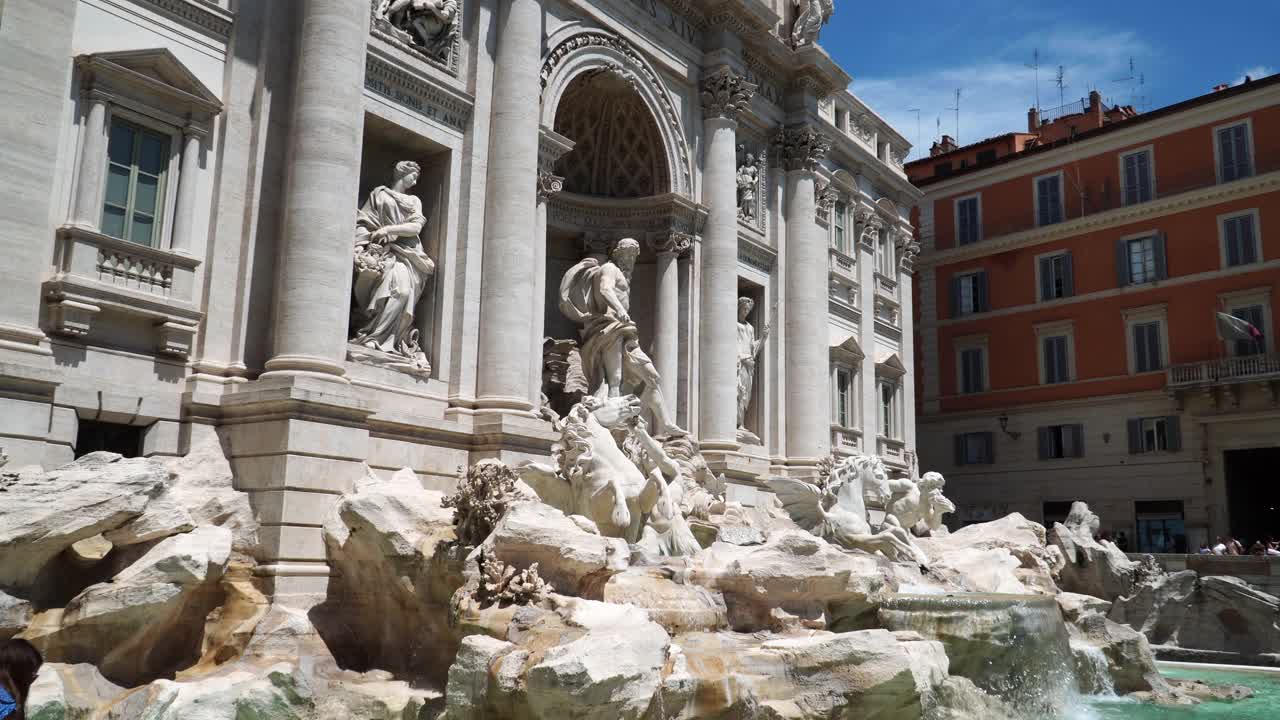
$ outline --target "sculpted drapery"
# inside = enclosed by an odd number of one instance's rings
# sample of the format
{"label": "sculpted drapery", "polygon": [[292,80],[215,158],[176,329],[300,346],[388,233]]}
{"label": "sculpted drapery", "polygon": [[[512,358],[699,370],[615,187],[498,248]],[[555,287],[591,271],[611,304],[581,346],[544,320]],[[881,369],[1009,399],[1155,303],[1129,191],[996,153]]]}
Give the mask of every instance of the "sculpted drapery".
{"label": "sculpted drapery", "polygon": [[427,362],[414,323],[416,307],[435,268],[434,262],[423,250],[419,235],[426,222],[420,199],[406,192],[416,183],[420,170],[416,163],[406,161],[397,165],[395,181],[391,187],[379,186],[372,191],[357,215],[355,271],[353,284],[355,332],[352,342],[365,347],[404,357],[419,364]]}

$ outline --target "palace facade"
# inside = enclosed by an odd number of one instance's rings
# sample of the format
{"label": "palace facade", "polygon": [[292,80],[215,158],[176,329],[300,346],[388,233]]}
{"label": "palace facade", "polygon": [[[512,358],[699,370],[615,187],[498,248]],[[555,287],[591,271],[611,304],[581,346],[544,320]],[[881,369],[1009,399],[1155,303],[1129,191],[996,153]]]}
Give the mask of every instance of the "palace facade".
{"label": "palace facade", "polygon": [[96,449],[151,456],[183,455],[197,434],[216,432],[263,525],[261,571],[280,593],[316,591],[328,578],[320,525],[333,499],[365,472],[412,468],[429,487],[451,487],[459,468],[483,458],[544,459],[556,438],[546,417],[581,387],[581,329],[565,314],[561,279],[587,256],[603,260],[624,236],[640,245],[626,293],[638,348],[648,355],[673,422],[696,438],[708,463],[730,481],[730,496],[749,505],[768,474],[806,475],[831,453],[876,453],[900,473],[914,473],[911,209],[920,195],[903,173],[907,141],[846,89],[852,79],[817,43],[831,6],[778,0],[7,0],[0,4],[0,229],[6,297],[0,305],[0,439],[11,465],[55,466]]}

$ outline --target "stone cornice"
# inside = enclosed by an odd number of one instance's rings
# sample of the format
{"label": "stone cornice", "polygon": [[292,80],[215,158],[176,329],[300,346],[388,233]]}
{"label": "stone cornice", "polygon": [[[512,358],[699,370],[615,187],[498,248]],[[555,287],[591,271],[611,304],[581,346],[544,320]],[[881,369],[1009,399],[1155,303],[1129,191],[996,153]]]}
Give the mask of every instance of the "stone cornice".
{"label": "stone cornice", "polygon": [[737,74],[727,66],[721,66],[705,73],[702,82],[700,94],[704,116],[708,118],[721,118],[735,121],[739,111],[746,108],[757,87]]}
{"label": "stone cornice", "polygon": [[813,172],[831,147],[831,141],[828,136],[809,125],[799,126],[779,129],[774,138],[775,156],[787,171],[808,170]]}
{"label": "stone cornice", "polygon": [[984,239],[974,244],[925,254],[916,259],[916,265],[921,268],[974,260],[982,257],[1015,249],[1029,247],[1080,234],[1159,217],[1176,212],[1181,212],[1280,189],[1280,170],[1228,183],[1219,184],[1147,202],[1113,209],[1051,225]]}
{"label": "stone cornice", "polygon": [[139,0],[143,4],[148,5],[162,14],[174,19],[191,28],[222,41],[229,40],[234,17],[231,13],[206,3],[199,3],[192,0]]}

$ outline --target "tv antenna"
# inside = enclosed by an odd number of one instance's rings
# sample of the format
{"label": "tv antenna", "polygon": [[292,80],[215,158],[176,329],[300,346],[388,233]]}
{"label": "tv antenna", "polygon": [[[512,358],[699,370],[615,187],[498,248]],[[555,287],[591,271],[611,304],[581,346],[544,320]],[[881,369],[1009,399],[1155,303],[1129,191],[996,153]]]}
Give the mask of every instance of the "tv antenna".
{"label": "tv antenna", "polygon": [[1033,63],[1024,66],[1033,69],[1035,78],[1035,107],[1038,115],[1040,108],[1039,83],[1038,79],[1039,61],[1039,55],[1038,48],[1036,48],[1033,53]]}
{"label": "tv antenna", "polygon": [[915,113],[916,119],[917,130],[915,138],[915,147],[918,152],[919,150],[921,131],[921,109],[917,108],[911,108],[906,111]]}
{"label": "tv antenna", "polygon": [[1065,82],[1065,69],[1063,65],[1059,65],[1056,75],[1055,82],[1058,88],[1060,103],[1059,108],[1061,113],[1061,108],[1065,105],[1064,94],[1064,89],[1069,86]]}
{"label": "tv antenna", "polygon": [[955,141],[957,146],[961,145],[960,138],[960,104],[962,89],[957,87],[954,92],[955,102],[955,106],[947,109],[955,111]]}
{"label": "tv antenna", "polygon": [[1129,83],[1130,91],[1130,104],[1136,108],[1145,103],[1146,99],[1143,93],[1145,86],[1145,73],[1137,71],[1134,59],[1130,56],[1127,76],[1112,81],[1118,83],[1125,82]]}

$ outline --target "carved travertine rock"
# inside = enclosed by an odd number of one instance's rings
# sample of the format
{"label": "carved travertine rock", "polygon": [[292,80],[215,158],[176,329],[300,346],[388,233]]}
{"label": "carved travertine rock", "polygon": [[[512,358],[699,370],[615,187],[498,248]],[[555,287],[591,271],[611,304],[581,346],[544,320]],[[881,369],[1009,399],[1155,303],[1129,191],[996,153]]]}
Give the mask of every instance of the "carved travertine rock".
{"label": "carved travertine rock", "polygon": [[442,500],[443,507],[455,509],[453,516],[458,539],[465,545],[478,546],[492,531],[495,525],[512,502],[528,499],[517,488],[517,475],[506,464],[493,460],[484,460],[470,467],[460,482],[455,492]]}
{"label": "carved travertine rock", "polygon": [[546,599],[552,589],[538,574],[538,563],[533,563],[527,568],[520,570],[495,558],[481,548],[478,559],[480,576],[475,597],[482,607],[494,604],[503,606],[512,605],[525,605],[539,603]]}
{"label": "carved travertine rock", "polygon": [[1138,563],[1128,559],[1124,552],[1109,541],[1094,539],[1101,521],[1083,502],[1074,502],[1065,523],[1056,523],[1049,531],[1048,540],[1059,548],[1065,560],[1061,573],[1060,584],[1063,590],[1090,595],[1110,600],[1131,594],[1135,589],[1138,576]]}

